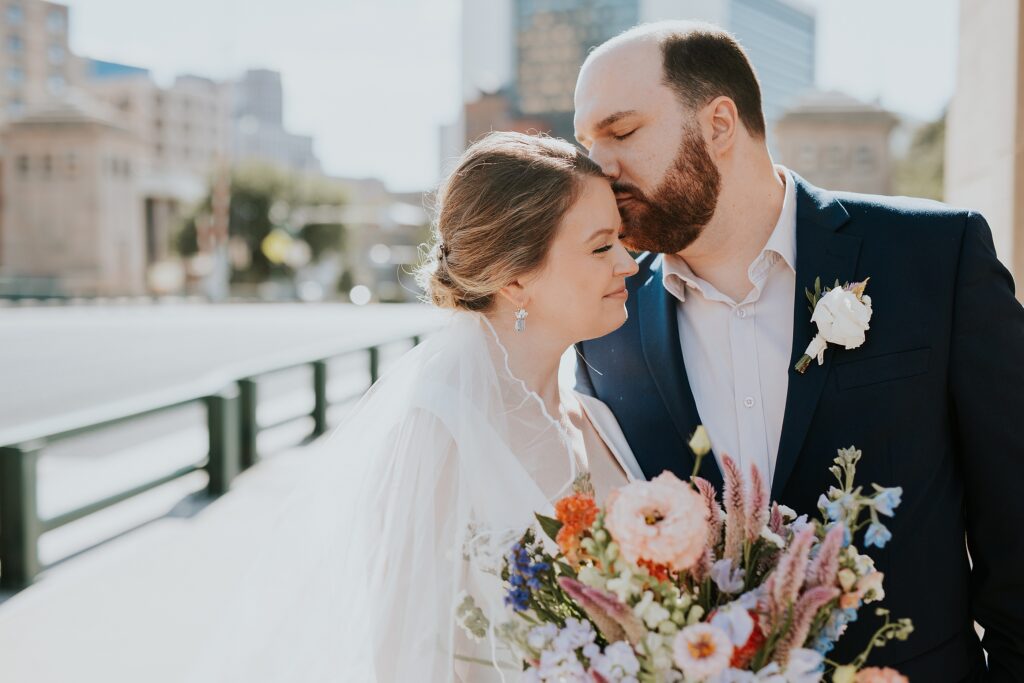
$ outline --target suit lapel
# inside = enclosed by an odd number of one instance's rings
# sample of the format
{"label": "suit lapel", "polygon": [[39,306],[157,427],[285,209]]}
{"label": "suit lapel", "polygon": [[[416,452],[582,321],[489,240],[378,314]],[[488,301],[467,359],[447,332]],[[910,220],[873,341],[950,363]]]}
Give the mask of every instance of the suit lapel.
{"label": "suit lapel", "polygon": [[[639,288],[638,299],[639,327],[643,352],[646,363],[664,404],[671,417],[681,442],[678,448],[655,448],[644,459],[641,466],[648,478],[659,475],[663,470],[670,470],[682,479],[688,478],[693,471],[694,457],[687,444],[691,436],[701,422],[689,382],[682,355],[676,311],[676,301],[664,288],[661,277],[662,257],[658,257],[657,263],[652,267],[650,279]],[[708,454],[703,460],[699,474],[721,490],[722,478],[713,454]]]}
{"label": "suit lapel", "polygon": [[832,347],[824,354],[824,364],[819,366],[815,360],[803,375],[793,368],[818,330],[810,319],[809,303],[805,295],[805,288],[813,290],[815,279],[820,276],[823,288],[832,287],[837,279],[843,284],[854,279],[861,242],[859,237],[836,232],[850,217],[840,202],[829,192],[813,187],[794,174],[797,186],[797,257],[792,350],[790,362],[788,388],[782,431],[772,486],[772,500],[779,499],[794,468],[823,390],[835,351]]}

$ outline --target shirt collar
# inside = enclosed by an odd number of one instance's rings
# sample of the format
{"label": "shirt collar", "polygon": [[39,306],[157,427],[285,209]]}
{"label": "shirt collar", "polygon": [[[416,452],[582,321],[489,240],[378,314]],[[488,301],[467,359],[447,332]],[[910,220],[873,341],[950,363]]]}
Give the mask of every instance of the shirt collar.
{"label": "shirt collar", "polygon": [[[780,257],[795,274],[796,268],[796,187],[791,172],[782,165],[776,164],[774,168],[784,181],[785,185],[783,206],[776,224],[761,253],[750,266],[752,280],[759,279],[754,277],[755,271],[761,269],[765,264],[774,265],[774,259]],[[697,277],[683,258],[675,254],[665,254],[663,259],[662,276],[663,286],[680,301],[685,301],[686,285],[703,291],[710,289],[711,285]]]}

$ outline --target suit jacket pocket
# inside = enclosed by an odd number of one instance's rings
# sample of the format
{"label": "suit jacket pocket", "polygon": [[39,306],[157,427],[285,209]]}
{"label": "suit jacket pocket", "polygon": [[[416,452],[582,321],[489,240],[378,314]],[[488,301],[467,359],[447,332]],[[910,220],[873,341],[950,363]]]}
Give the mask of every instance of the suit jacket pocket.
{"label": "suit jacket pocket", "polygon": [[928,368],[930,349],[926,347],[882,355],[834,365],[839,390],[845,390],[913,376],[925,373]]}

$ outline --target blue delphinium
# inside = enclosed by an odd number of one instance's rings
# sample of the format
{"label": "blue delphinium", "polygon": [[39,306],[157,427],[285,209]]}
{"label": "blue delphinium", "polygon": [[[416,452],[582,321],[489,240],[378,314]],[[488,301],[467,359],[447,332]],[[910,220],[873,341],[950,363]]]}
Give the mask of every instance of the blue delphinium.
{"label": "blue delphinium", "polygon": [[876,486],[878,489],[873,501],[874,508],[880,514],[888,516],[893,516],[895,508],[901,504],[902,487],[881,488]]}
{"label": "blue delphinium", "polygon": [[528,609],[532,590],[540,590],[542,583],[537,575],[550,569],[550,564],[542,561],[534,562],[531,558],[529,548],[521,542],[517,542],[512,547],[507,559],[509,588],[505,597],[505,604],[512,606],[515,611],[524,611]]}
{"label": "blue delphinium", "polygon": [[874,546],[882,549],[891,538],[891,532],[882,524],[878,522],[872,522],[867,529],[865,536],[865,546]]}

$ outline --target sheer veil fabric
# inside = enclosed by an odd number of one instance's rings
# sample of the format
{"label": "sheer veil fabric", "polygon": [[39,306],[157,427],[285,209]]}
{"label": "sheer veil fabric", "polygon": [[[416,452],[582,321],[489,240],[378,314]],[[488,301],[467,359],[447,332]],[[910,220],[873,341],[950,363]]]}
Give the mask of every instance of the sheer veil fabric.
{"label": "sheer veil fabric", "polygon": [[[511,373],[506,353],[489,321],[478,313],[457,312],[442,329],[403,357],[373,388],[312,458],[303,482],[282,505],[275,529],[268,529],[265,551],[255,559],[211,638],[209,650],[197,660],[196,681],[335,681],[375,683],[516,681],[520,667],[492,632],[506,612],[498,573],[502,556],[538,513],[553,514],[552,502],[569,491],[582,465],[576,459],[568,433],[546,410],[542,401]],[[475,643],[455,624],[456,607],[469,592],[490,621],[489,636]]]}

